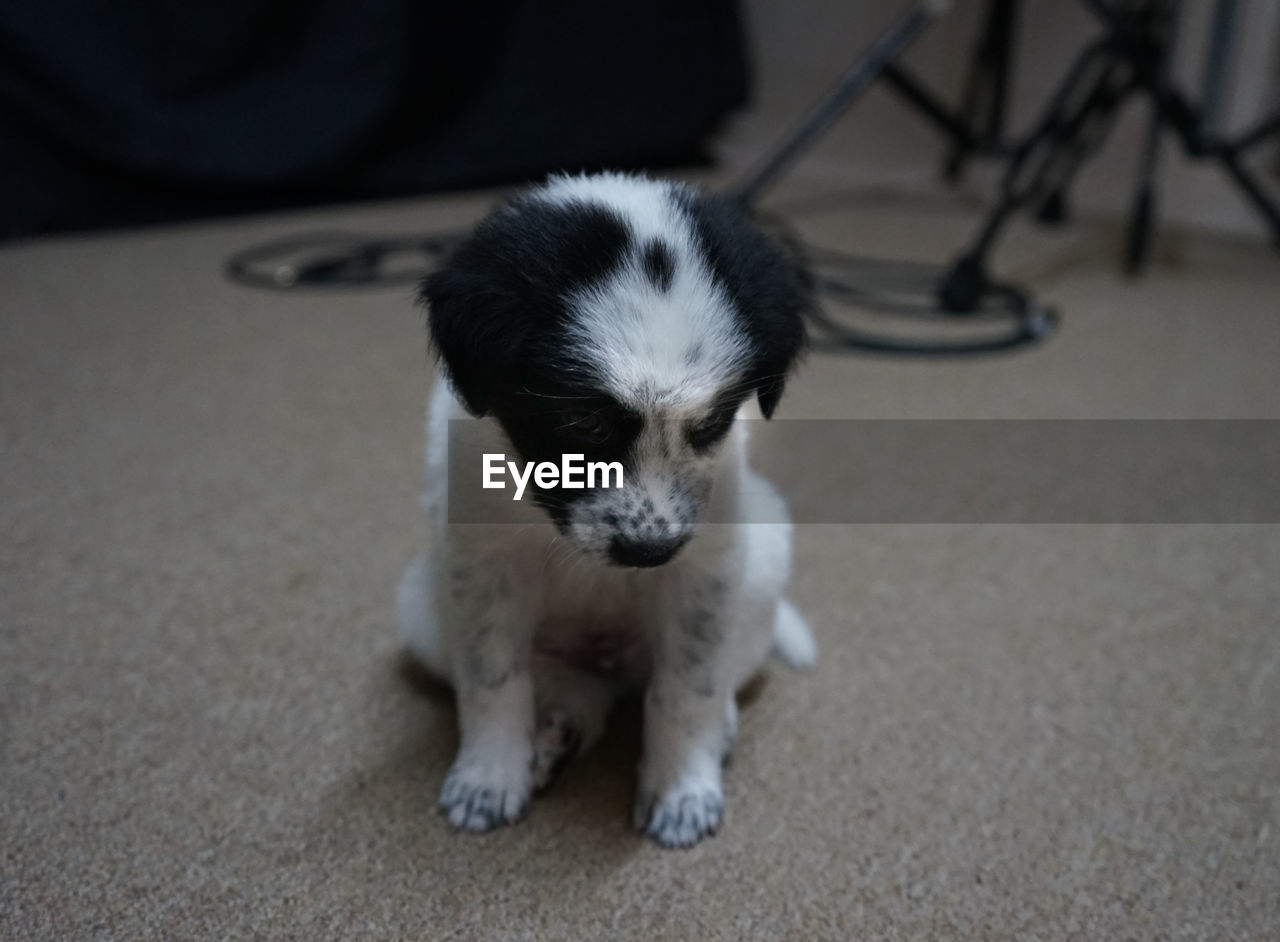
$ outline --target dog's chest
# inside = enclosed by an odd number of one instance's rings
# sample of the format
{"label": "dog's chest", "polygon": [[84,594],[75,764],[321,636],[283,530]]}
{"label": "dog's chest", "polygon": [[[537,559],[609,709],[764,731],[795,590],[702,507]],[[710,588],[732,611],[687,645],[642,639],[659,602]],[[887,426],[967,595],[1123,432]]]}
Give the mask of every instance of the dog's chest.
{"label": "dog's chest", "polygon": [[643,594],[635,579],[621,571],[585,574],[580,572],[554,575],[548,581],[535,637],[535,649],[585,670],[641,682],[647,677],[650,661]]}

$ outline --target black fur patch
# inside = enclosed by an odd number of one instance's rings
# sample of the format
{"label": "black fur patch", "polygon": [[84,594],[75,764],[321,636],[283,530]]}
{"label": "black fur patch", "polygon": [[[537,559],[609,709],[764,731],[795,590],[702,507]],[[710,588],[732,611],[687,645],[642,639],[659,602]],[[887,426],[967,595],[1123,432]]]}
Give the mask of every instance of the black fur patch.
{"label": "black fur patch", "polygon": [[645,274],[653,285],[662,293],[670,290],[675,275],[675,259],[669,247],[659,239],[652,239],[645,247],[642,254],[642,262]]}
{"label": "black fur patch", "polygon": [[[624,468],[624,482],[629,471],[631,449],[643,426],[642,417],[590,385],[557,379],[553,371],[540,376],[527,376],[516,388],[503,383],[494,397],[492,410],[523,461],[559,463],[564,453],[583,454],[586,462],[620,462]],[[589,488],[543,491],[531,477],[529,485],[530,494],[558,526],[564,527],[572,503],[593,493]],[[596,430],[589,438],[581,435],[574,420],[580,415],[594,416],[606,433],[602,436]]]}
{"label": "black fur patch", "polygon": [[772,416],[783,391],[786,375],[805,345],[804,313],[813,303],[809,285],[801,269],[772,240],[731,203],[687,186],[677,189],[677,201],[694,226],[700,246],[711,269],[730,297],[743,329],[754,345],[755,355],[749,380],[756,389],[764,416]]}
{"label": "black fur patch", "polygon": [[519,197],[482,221],[471,236],[454,251],[442,269],[429,275],[422,284],[421,299],[428,306],[431,337],[465,406],[476,416],[488,413],[500,384],[517,387],[528,376],[555,375],[537,361],[560,356],[567,313],[564,299],[569,292],[604,281],[619,269],[632,246],[628,226],[611,209],[592,203],[553,204],[534,196]]}

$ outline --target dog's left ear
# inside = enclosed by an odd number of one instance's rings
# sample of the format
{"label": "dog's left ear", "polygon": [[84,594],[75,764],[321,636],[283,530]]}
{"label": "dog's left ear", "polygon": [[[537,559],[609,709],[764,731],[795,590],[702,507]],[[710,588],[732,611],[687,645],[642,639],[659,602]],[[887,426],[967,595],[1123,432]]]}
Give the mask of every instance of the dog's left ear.
{"label": "dog's left ear", "polygon": [[724,286],[754,350],[746,379],[756,391],[762,414],[770,419],[782,397],[787,376],[804,350],[807,338],[803,317],[814,303],[811,281],[801,265],[732,203],[689,187],[680,191],[680,203],[695,227],[702,250],[719,282]]}
{"label": "dog's left ear", "polygon": [[756,391],[761,411],[766,419],[771,418],[783,394],[786,378],[804,350],[807,337],[802,316],[811,302],[809,293],[801,288],[794,293],[781,291],[775,286],[775,296],[766,300],[752,315],[756,325],[751,333],[756,352],[749,378]]}

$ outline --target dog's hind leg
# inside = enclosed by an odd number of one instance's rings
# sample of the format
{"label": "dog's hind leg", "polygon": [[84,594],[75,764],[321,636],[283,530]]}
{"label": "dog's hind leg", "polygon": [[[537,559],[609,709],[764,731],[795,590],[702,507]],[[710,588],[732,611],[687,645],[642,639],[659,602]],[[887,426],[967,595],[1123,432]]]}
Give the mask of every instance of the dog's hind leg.
{"label": "dog's hind leg", "polygon": [[737,735],[738,725],[738,710],[735,696],[731,695],[726,699],[725,708],[725,717],[723,743],[721,751],[721,762],[728,762],[733,745]]}
{"label": "dog's hind leg", "polygon": [[534,690],[536,715],[534,740],[533,777],[535,790],[545,788],[573,757],[586,751],[599,740],[604,731],[608,716],[618,696],[618,685],[612,679],[580,668],[550,655],[537,654],[533,661]]}

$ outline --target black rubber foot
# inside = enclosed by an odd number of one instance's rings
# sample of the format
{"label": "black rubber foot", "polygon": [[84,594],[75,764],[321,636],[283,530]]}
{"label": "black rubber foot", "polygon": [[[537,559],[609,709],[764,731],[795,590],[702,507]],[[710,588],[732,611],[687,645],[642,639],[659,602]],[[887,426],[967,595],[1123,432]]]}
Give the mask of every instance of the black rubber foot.
{"label": "black rubber foot", "polygon": [[960,257],[938,286],[938,299],[940,308],[946,312],[954,314],[972,313],[977,310],[989,285],[981,260],[972,254]]}
{"label": "black rubber foot", "polygon": [[1041,205],[1036,215],[1037,220],[1047,225],[1061,225],[1068,219],[1068,211],[1066,198],[1062,191],[1058,190],[1050,194]]}

